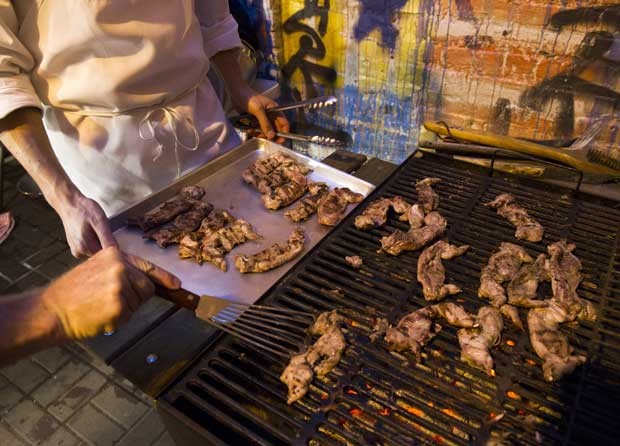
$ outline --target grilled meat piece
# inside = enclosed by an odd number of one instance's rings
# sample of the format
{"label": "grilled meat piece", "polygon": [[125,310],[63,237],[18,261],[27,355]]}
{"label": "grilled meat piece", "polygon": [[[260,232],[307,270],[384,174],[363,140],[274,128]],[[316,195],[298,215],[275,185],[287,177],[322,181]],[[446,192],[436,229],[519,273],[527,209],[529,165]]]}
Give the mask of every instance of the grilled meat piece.
{"label": "grilled meat piece", "polygon": [[293,172],[299,173],[306,176],[312,170],[299,163],[294,159],[288,155],[281,152],[277,152],[265,158],[257,160],[247,169],[241,174],[244,181],[263,193],[270,193],[273,188],[283,185],[289,180],[288,173]]}
{"label": "grilled meat piece", "polygon": [[502,241],[499,251],[491,256],[487,265],[482,270],[480,279],[481,283],[478,292],[478,297],[490,299],[493,306],[498,308],[507,302],[506,293],[502,285],[505,282],[510,280],[517,274],[522,263],[531,263],[533,260],[523,248],[517,245]]}
{"label": "grilled meat piece", "polygon": [[493,376],[493,359],[490,353],[490,349],[499,343],[501,338],[501,332],[503,329],[503,321],[500,311],[496,308],[490,306],[486,306],[479,309],[477,316],[478,327],[470,329],[462,329],[457,332],[460,347],[461,345],[461,360],[472,366],[483,370]]}
{"label": "grilled meat piece", "polygon": [[177,216],[174,220],[171,226],[153,230],[146,233],[145,237],[155,241],[159,247],[164,248],[171,244],[177,243],[187,234],[198,228],[204,218],[212,211],[213,207],[211,204],[198,200],[192,200],[191,203],[192,206],[190,210]]}
{"label": "grilled meat piece", "polygon": [[360,269],[363,263],[363,259],[361,257],[357,256],[346,256],[345,258],[346,262],[350,264],[354,269]]}
{"label": "grilled meat piece", "polygon": [[438,183],[442,180],[438,178],[426,178],[422,180],[417,182],[415,187],[418,195],[418,204],[421,206],[425,213],[428,213],[437,209],[439,205],[439,197],[437,193],[433,190],[432,186]]}
{"label": "grilled meat piece", "polygon": [[538,242],[542,240],[544,231],[542,225],[529,215],[526,210],[517,204],[514,196],[510,194],[507,193],[499,195],[491,202],[486,205],[496,209],[498,214],[509,221],[512,225],[516,227],[515,237],[521,240],[525,240],[533,242]]}
{"label": "grilled meat piece", "polygon": [[138,226],[142,231],[147,232],[172,220],[179,215],[190,210],[193,206],[195,200],[199,200],[204,196],[205,192],[204,188],[197,186],[189,186],[181,189],[179,195],[171,199],[154,209],[148,212],[143,217],[129,219],[128,224],[131,226]]}
{"label": "grilled meat piece", "polygon": [[307,189],[307,180],[305,176],[297,172],[287,172],[287,176],[289,181],[271,190],[271,193],[264,193],[261,198],[266,208],[271,210],[275,210],[289,205],[304,195]]}
{"label": "grilled meat piece", "polygon": [[521,331],[526,330],[520,318],[519,313],[517,308],[509,304],[505,304],[500,307],[500,311],[504,316],[510,320],[513,325]]}
{"label": "grilled meat piece", "polygon": [[335,310],[333,310],[328,312],[324,312],[320,314],[312,326],[308,331],[312,335],[322,335],[326,333],[332,326],[338,326],[345,321],[345,318],[341,315]]}
{"label": "grilled meat piece", "polygon": [[315,373],[320,377],[325,375],[335,368],[339,362],[346,345],[344,336],[340,328],[335,325],[331,325],[327,330],[307,352],[306,357],[308,363],[312,366]]}
{"label": "grilled meat piece", "polygon": [[335,188],[326,195],[321,201],[318,208],[318,220],[320,224],[328,226],[335,226],[343,218],[347,205],[351,203],[357,203],[362,201],[364,197],[363,195],[352,191],[347,188]]}
{"label": "grilled meat piece", "polygon": [[535,262],[522,265],[517,273],[510,282],[507,289],[508,302],[512,305],[528,308],[543,307],[548,305],[547,301],[536,299],[537,291],[539,282],[546,277],[547,265],[547,259],[544,254],[540,254],[537,258]]}
{"label": "grilled meat piece", "polygon": [[403,251],[413,251],[422,248],[440,236],[445,232],[447,225],[447,221],[437,212],[434,211],[425,216],[425,226],[419,228],[411,229],[406,232],[397,230],[388,236],[382,237],[381,241],[382,249],[386,252],[392,255],[398,255]]}
{"label": "grilled meat piece", "polygon": [[312,215],[317,212],[320,201],[329,191],[329,187],[324,183],[308,183],[308,187],[309,195],[307,195],[292,209],[285,212],[285,215],[294,222],[298,222],[306,220]]}
{"label": "grilled meat piece", "polygon": [[201,248],[203,239],[210,236],[216,231],[231,223],[235,220],[233,216],[223,209],[215,209],[205,218],[202,221],[199,228],[194,232],[185,235],[179,242],[179,256],[182,258],[192,258],[197,261],[202,263],[202,259]]}
{"label": "grilled meat piece", "polygon": [[379,338],[384,335],[390,326],[389,321],[385,318],[376,318],[373,323],[373,326],[369,337],[372,342],[374,342]]}
{"label": "grilled meat piece", "polygon": [[427,343],[441,330],[441,326],[433,321],[440,317],[443,318],[450,324],[459,327],[472,327],[476,324],[474,318],[469,314],[459,305],[452,303],[441,303],[421,308],[403,317],[395,327],[389,327],[386,331],[385,340],[393,351],[402,351],[411,350],[419,362],[421,355],[421,348]]}
{"label": "grilled meat piece", "polygon": [[450,259],[461,255],[469,249],[469,245],[465,245],[458,247],[441,240],[431,246],[425,249],[419,257],[417,269],[417,278],[423,287],[423,293],[426,300],[433,301],[444,299],[449,294],[458,294],[461,290],[458,286],[450,284],[444,284],[445,278],[445,269],[441,259]]}
{"label": "grilled meat piece", "polygon": [[279,266],[291,260],[301,253],[303,249],[305,238],[303,230],[297,228],[289,237],[286,245],[275,244],[264,250],[253,255],[239,255],[235,257],[235,265],[241,273],[258,272],[264,272]]}
{"label": "grilled meat piece", "polygon": [[201,243],[200,250],[200,262],[208,262],[213,264],[223,271],[227,271],[227,265],[224,256],[236,246],[244,243],[249,240],[255,240],[260,239],[260,235],[255,232],[250,224],[242,219],[237,219],[229,226],[223,227],[204,237]]}
{"label": "grilled meat piece", "polygon": [[563,306],[552,300],[547,308],[537,308],[529,310],[528,317],[528,325],[532,347],[536,353],[543,361],[542,367],[544,379],[551,382],[561,379],[565,374],[569,374],[578,366],[586,362],[586,357],[581,355],[573,355],[573,349],[570,345],[566,336],[560,330],[558,325],[574,319]]}
{"label": "grilled meat piece", "polygon": [[310,384],[313,378],[313,372],[311,367],[306,358],[306,353],[294,356],[293,356],[289,364],[284,370],[280,377],[281,382],[287,385],[288,391],[287,404],[291,404],[303,397],[307,393]]}
{"label": "grilled meat piece", "polygon": [[375,227],[380,227],[386,223],[388,214],[390,207],[397,213],[402,214],[406,212],[411,207],[401,196],[396,196],[392,198],[380,198],[374,201],[359,215],[355,219],[355,226],[359,229],[369,229]]}
{"label": "grilled meat piece", "polygon": [[404,221],[409,221],[410,227],[414,229],[422,227],[424,224],[424,220],[425,216],[424,211],[419,204],[414,204],[404,213],[399,217],[399,220]]}

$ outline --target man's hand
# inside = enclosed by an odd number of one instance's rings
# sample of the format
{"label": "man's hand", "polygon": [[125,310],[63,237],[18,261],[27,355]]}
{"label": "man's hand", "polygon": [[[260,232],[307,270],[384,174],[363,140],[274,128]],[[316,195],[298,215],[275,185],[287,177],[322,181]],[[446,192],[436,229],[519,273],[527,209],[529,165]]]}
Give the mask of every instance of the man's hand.
{"label": "man's hand", "polygon": [[77,191],[69,198],[55,200],[55,208],[61,219],[64,227],[68,243],[72,253],[76,257],[91,256],[101,249],[111,247],[116,247],[117,243],[113,235],[107,218],[104,212],[97,202],[87,198]]}
{"label": "man's hand", "polygon": [[[233,101],[238,111],[243,112],[248,112],[257,118],[262,132],[268,139],[272,139],[276,136],[275,132],[289,132],[289,123],[283,113],[272,114],[268,114],[267,110],[278,105],[276,102],[265,96],[259,94],[251,89],[248,89],[243,92],[240,92]],[[278,142],[282,142],[281,138]]]}
{"label": "man's hand", "polygon": [[75,339],[84,339],[101,333],[115,330],[118,325],[127,321],[143,302],[154,294],[154,281],[170,289],[177,289],[181,285],[178,278],[143,259],[123,254],[116,248],[111,247],[102,250],[86,261],[53,282],[41,295],[41,303],[55,318],[60,337]]}

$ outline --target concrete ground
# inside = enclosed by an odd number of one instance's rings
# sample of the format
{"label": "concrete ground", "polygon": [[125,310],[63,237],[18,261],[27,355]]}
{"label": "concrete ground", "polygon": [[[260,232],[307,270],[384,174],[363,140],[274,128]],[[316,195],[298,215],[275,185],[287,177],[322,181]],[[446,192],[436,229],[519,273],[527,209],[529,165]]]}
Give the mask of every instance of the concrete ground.
{"label": "concrete ground", "polygon": [[[40,445],[59,446],[88,445],[107,446],[111,445],[130,446],[154,445],[159,446],[174,446],[173,442],[153,408],[153,403],[150,399],[112,369],[77,345],[72,343],[41,352],[32,357],[0,370],[0,446]],[[16,226],[9,238],[0,247],[0,296],[42,286],[77,263],[67,247],[61,222],[51,208],[41,199],[26,198],[16,191],[16,182],[25,173],[14,160],[4,165],[5,177],[4,210],[10,210],[16,220]]]}

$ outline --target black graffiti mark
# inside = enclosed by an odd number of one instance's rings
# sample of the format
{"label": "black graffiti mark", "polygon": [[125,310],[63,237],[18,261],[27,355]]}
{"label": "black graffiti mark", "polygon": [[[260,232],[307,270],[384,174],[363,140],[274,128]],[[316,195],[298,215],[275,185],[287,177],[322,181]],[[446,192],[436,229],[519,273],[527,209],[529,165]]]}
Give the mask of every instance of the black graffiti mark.
{"label": "black graffiti mark", "polygon": [[620,5],[604,5],[596,7],[585,7],[562,11],[555,13],[551,18],[549,24],[553,27],[561,30],[565,26],[577,24],[602,24],[615,27],[619,30],[620,24]]}
{"label": "black graffiti mark", "polygon": [[[321,38],[327,31],[329,7],[329,0],[325,0],[321,6],[318,0],[306,0],[303,8],[292,15],[283,23],[283,29],[286,34],[300,32],[304,33],[299,39],[299,47],[282,68],[284,78],[290,79],[296,70],[300,70],[303,75],[308,97],[313,97],[319,95],[314,85],[313,78],[318,77],[331,84],[336,80],[337,74],[333,68],[326,67],[307,59],[309,57],[315,60],[322,60],[326,54],[326,48]],[[319,16],[318,33],[315,29],[300,21],[302,20]]]}
{"label": "black graffiti mark", "polygon": [[383,46],[393,51],[395,48],[396,42],[399,32],[393,23],[396,13],[405,6],[408,0],[360,0],[361,8],[359,17],[354,29],[354,37],[358,42],[364,39],[374,30],[378,28],[381,32],[382,42]]}

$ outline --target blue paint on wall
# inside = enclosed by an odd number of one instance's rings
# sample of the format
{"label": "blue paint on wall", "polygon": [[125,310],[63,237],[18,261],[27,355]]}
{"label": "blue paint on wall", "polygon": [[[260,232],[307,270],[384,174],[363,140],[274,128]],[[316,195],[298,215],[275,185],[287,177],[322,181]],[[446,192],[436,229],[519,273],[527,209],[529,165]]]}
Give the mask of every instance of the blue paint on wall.
{"label": "blue paint on wall", "polygon": [[392,51],[395,49],[396,42],[399,32],[394,24],[397,14],[406,4],[408,0],[360,0],[361,5],[359,18],[353,30],[354,38],[358,41],[365,39],[374,29],[380,29],[382,40],[382,46]]}

